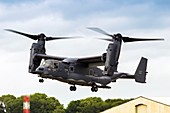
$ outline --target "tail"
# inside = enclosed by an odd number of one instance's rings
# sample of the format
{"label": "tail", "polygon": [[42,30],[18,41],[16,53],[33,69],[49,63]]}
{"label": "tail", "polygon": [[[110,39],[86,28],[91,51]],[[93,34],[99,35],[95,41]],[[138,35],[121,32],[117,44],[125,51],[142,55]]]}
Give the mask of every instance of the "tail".
{"label": "tail", "polygon": [[141,83],[146,83],[146,78],[147,70],[146,72],[147,66],[147,60],[149,59],[142,57],[138,66],[135,73],[135,81]]}

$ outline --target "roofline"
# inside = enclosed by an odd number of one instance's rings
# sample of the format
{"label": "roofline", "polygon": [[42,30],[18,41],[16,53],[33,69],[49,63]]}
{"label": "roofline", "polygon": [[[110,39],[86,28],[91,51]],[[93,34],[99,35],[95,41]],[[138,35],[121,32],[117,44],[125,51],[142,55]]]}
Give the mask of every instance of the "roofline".
{"label": "roofline", "polygon": [[[143,98],[157,103],[165,105],[169,107],[170,107],[170,105],[157,101],[143,96],[139,96],[139,97],[134,98],[134,100],[139,98]],[[133,101],[133,100],[132,99],[132,101]],[[129,102],[130,102],[130,101],[129,100]],[[128,103],[128,102],[127,101],[127,103]]]}

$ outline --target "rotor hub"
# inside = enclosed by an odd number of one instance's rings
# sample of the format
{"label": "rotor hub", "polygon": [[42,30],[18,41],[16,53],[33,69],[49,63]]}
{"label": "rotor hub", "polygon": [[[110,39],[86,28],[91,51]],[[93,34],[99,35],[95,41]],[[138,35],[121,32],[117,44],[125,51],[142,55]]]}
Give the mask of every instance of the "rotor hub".
{"label": "rotor hub", "polygon": [[44,33],[42,33],[37,36],[44,38],[46,37]]}

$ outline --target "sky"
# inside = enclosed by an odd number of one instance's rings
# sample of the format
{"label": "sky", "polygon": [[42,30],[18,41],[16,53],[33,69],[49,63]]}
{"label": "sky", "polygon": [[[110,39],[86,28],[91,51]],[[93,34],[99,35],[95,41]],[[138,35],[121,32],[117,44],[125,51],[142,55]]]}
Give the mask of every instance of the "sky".
{"label": "sky", "polygon": [[[170,46],[170,1],[166,0],[144,0],[140,1],[134,0],[80,0],[28,0],[0,0],[0,68],[1,72],[0,77],[0,95],[11,94],[19,97],[19,96],[27,94],[33,94],[37,92],[42,93],[55,97],[65,106],[71,101],[74,100],[83,99],[89,97],[100,97],[104,100],[110,98],[134,98],[139,96],[152,97],[157,97],[162,96],[166,97],[170,96],[170,76],[169,72],[170,56],[169,50]],[[140,59],[142,56],[148,58],[147,77],[147,84],[141,84],[137,83],[133,80],[119,80],[115,83],[108,84],[113,88],[111,89],[99,89],[97,93],[91,92],[90,87],[77,86],[76,92],[71,92],[68,84],[53,80],[45,79],[45,83],[39,84],[37,75],[28,73],[29,55],[31,44],[35,42],[35,41],[19,35],[4,31],[4,29],[12,29],[28,33],[35,34],[44,33],[48,36],[82,36],[82,38],[66,40],[51,41],[46,43],[47,54],[52,55],[68,57],[83,57],[100,55],[105,52],[109,42],[99,40],[95,39],[100,37],[104,38],[108,38],[107,36],[88,30],[87,27],[98,27],[106,31],[111,34],[120,33],[124,36],[143,38],[164,38],[164,41],[148,42],[124,43],[120,55],[118,71],[134,74]]]}

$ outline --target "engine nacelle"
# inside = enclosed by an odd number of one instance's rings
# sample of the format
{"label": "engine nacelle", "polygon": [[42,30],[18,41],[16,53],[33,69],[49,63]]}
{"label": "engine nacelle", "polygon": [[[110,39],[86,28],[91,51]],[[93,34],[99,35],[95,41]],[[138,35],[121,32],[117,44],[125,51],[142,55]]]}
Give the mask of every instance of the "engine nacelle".
{"label": "engine nacelle", "polygon": [[30,56],[29,67],[29,71],[30,73],[34,73],[37,67],[40,65],[42,58],[37,58],[36,59],[35,54],[45,54],[45,49],[43,45],[37,43],[33,43],[30,50]]}
{"label": "engine nacelle", "polygon": [[114,72],[118,71],[117,70],[117,67],[118,61],[117,61],[119,53],[119,46],[118,48],[119,45],[114,43],[110,43],[107,50],[106,58],[104,72],[105,75],[112,76]]}

